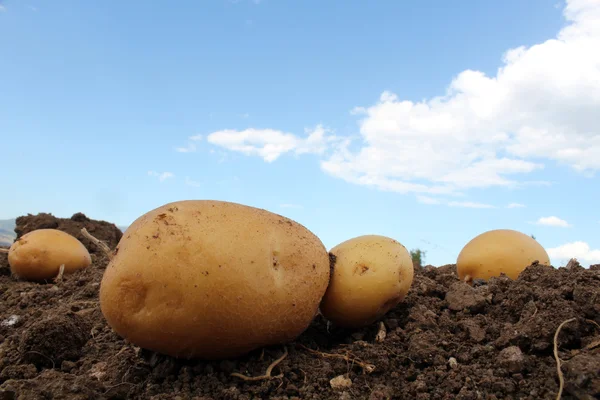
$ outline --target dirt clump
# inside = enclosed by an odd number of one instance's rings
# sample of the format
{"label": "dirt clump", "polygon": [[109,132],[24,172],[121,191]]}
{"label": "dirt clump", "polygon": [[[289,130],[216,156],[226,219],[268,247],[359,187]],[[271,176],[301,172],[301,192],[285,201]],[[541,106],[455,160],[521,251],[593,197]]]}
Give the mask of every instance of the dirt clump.
{"label": "dirt clump", "polygon": [[64,361],[73,361],[78,359],[82,354],[83,347],[89,338],[90,328],[82,317],[72,312],[69,312],[63,315],[58,314],[52,315],[48,318],[34,322],[22,335],[19,346],[19,350],[22,356],[23,362],[28,362],[33,364],[39,368],[59,365]]}
{"label": "dirt clump", "polygon": [[[591,399],[600,397],[600,329],[600,284],[600,266],[556,268],[535,264],[527,268],[517,280],[501,277],[468,285],[459,281],[454,265],[416,268],[414,281],[406,299],[382,318],[384,335],[378,322],[361,329],[348,330],[333,326],[319,316],[297,340],[284,346],[271,346],[235,359],[209,362],[198,360],[179,360],[139,348],[117,336],[104,321],[98,302],[98,289],[108,260],[97,253],[91,267],[66,276],[61,282],[35,283],[20,281],[3,272],[8,268],[5,254],[0,254],[0,399],[172,399],[193,400],[226,399],[326,399],[555,399],[559,385],[553,349],[555,332],[563,320],[575,319],[563,326],[557,338],[557,346],[565,381],[563,399]],[[272,362],[283,356],[286,349],[289,354],[272,369],[271,379],[249,381],[230,374],[262,376]],[[73,221],[98,234],[107,225],[91,220],[83,222]]]}
{"label": "dirt clump", "polygon": [[36,215],[29,214],[25,216],[21,216],[16,219],[15,233],[17,234],[17,239],[34,230],[41,229],[57,229],[70,234],[82,242],[86,247],[90,253],[99,253],[100,249],[89,241],[80,231],[84,228],[95,237],[105,243],[113,250],[120,240],[123,234],[117,226],[109,222],[92,220],[82,213],[76,213],[70,218],[58,218],[48,213],[39,213]]}

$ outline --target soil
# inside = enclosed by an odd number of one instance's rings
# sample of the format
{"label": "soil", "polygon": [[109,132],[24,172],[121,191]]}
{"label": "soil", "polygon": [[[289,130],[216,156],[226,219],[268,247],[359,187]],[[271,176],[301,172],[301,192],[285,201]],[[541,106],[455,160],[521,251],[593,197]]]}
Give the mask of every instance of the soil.
{"label": "soil", "polygon": [[[502,276],[470,286],[457,280],[455,265],[418,267],[409,296],[380,321],[362,329],[348,330],[330,326],[320,315],[295,342],[255,351],[237,359],[210,362],[178,360],[138,348],[122,339],[107,326],[98,304],[98,290],[108,259],[77,232],[83,227],[114,248],[121,235],[114,225],[89,219],[80,213],[69,219],[59,219],[47,214],[18,218],[16,231],[19,235],[43,227],[54,227],[74,234],[84,242],[92,254],[93,266],[65,277],[59,282],[34,283],[17,280],[11,276],[6,254],[0,253],[0,399],[180,399],[371,399],[555,399],[559,388],[556,361],[553,354],[554,336],[563,321],[574,319],[564,325],[558,335],[557,345],[565,383],[562,399],[600,399],[600,324],[600,264],[585,269],[576,263],[560,268],[532,264],[514,281]],[[272,380],[246,381],[230,374],[263,375],[270,363],[283,355],[286,349],[289,354],[273,369]]]}

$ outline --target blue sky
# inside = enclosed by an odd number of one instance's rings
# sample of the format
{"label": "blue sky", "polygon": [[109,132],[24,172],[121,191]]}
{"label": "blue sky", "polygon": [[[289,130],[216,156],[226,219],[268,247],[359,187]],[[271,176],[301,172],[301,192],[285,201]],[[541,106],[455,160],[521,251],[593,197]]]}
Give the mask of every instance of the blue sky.
{"label": "blue sky", "polygon": [[408,247],[426,250],[426,262],[437,265],[454,262],[462,247],[477,234],[494,228],[509,228],[535,235],[557,266],[576,256],[583,264],[600,263],[600,214],[598,210],[600,155],[600,54],[600,4],[597,0],[484,2],[473,0],[457,2],[341,1],[221,0],[162,2],[4,0],[0,2],[0,131],[4,177],[0,219],[44,211],[65,217],[78,211],[125,226],[144,213],[167,202],[185,199],[214,199],[240,202],[286,215],[313,230],[328,248],[353,236],[372,233],[392,236]]}

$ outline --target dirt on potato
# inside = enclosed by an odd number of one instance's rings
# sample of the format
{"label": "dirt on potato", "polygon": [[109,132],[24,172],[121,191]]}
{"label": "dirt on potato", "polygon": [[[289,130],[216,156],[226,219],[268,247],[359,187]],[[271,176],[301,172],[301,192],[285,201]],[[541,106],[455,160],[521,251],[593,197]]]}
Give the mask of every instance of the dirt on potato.
{"label": "dirt on potato", "polygon": [[[575,263],[566,268],[531,265],[515,281],[502,277],[470,286],[459,281],[454,265],[417,268],[413,284],[405,301],[387,314],[381,321],[362,329],[346,330],[330,326],[319,316],[295,342],[255,351],[242,358],[211,362],[178,360],[138,348],[122,339],[106,325],[98,304],[98,289],[108,260],[94,245],[77,234],[82,227],[114,247],[121,235],[112,224],[91,220],[81,214],[69,220],[41,214],[18,218],[16,231],[20,234],[44,227],[53,227],[77,235],[92,253],[93,267],[63,277],[60,282],[32,283],[14,279],[10,274],[6,254],[0,253],[0,399],[195,399],[528,399],[555,399],[559,388],[556,361],[553,354],[554,336],[561,323],[570,319],[559,332],[557,344],[565,380],[563,399],[592,399],[600,397],[600,318],[600,265],[584,268]],[[271,379],[248,381],[230,374],[263,375],[271,363],[282,356],[287,349],[288,355],[272,370]]]}

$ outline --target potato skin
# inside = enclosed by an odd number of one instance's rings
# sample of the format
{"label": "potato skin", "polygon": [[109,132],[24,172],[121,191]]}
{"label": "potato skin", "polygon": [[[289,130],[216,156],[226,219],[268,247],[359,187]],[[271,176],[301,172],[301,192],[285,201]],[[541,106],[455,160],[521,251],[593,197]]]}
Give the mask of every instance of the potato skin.
{"label": "potato skin", "polygon": [[126,231],[117,248],[116,254],[106,269],[100,288],[101,309],[109,325],[120,335],[140,347],[180,358],[220,359],[236,357],[263,346],[289,342],[305,330],[315,316],[329,280],[329,260],[327,251],[320,239],[303,226],[292,220],[264,210],[235,203],[207,200],[185,200],[164,205],[141,216]]}
{"label": "potato skin", "polygon": [[30,232],[17,239],[9,249],[8,260],[12,273],[19,278],[35,281],[50,279],[56,277],[62,264],[64,267],[64,274],[71,273],[80,269],[88,267],[91,263],[91,257],[86,247],[75,237],[65,232],[55,229],[39,229]]}
{"label": "potato skin", "polygon": [[482,233],[474,238],[465,245],[459,254],[457,260],[457,272],[460,279],[467,282],[477,279],[487,280],[502,273],[506,274],[510,279],[517,279],[520,273],[534,261],[538,260],[540,264],[550,265],[550,259],[545,249],[533,238],[518,231],[507,229],[497,229]]}
{"label": "potato skin", "polygon": [[379,235],[365,235],[350,239],[339,244],[330,250],[333,266],[330,284],[322,301],[320,308],[322,315],[332,322],[341,327],[354,328],[362,327],[375,322],[404,299],[412,284],[414,276],[414,269],[411,256],[405,247],[397,241],[391,238]]}

